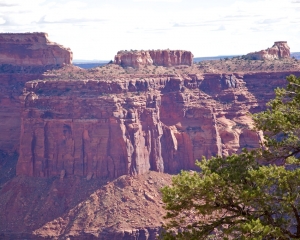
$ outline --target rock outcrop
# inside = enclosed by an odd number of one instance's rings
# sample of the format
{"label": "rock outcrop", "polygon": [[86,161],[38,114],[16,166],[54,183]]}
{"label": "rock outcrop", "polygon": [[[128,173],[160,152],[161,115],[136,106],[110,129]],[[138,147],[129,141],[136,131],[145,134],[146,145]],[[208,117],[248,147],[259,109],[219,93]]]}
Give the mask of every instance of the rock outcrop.
{"label": "rock outcrop", "polygon": [[0,150],[7,153],[18,152],[19,150],[21,118],[20,113],[21,107],[19,97],[22,93],[25,83],[25,82],[36,79],[42,79],[45,71],[49,69],[58,68],[65,64],[70,64],[72,60],[72,52],[68,49],[49,41],[47,33],[22,33],[18,34],[2,33],[0,35],[0,120]]}
{"label": "rock outcrop", "polygon": [[191,66],[193,63],[193,55],[190,51],[176,50],[162,50],[136,51],[133,50],[129,51],[119,51],[115,57],[114,63],[120,65],[124,67],[128,67],[139,68],[151,65],[161,66],[168,67],[180,65],[186,65]]}
{"label": "rock outcrop", "polygon": [[39,67],[43,67],[60,66],[64,64],[72,64],[72,53],[70,49],[49,41],[47,33],[1,33],[0,36],[0,69],[4,71],[10,66],[14,66],[18,70],[17,66],[21,67],[20,70],[27,67],[32,68]]}
{"label": "rock outcrop", "polygon": [[40,74],[0,74],[0,131],[0,151],[7,153],[19,152],[20,135],[21,119],[21,106],[19,97],[22,93],[24,86],[26,82],[34,79],[38,79],[42,77]]}
{"label": "rock outcrop", "polygon": [[287,43],[286,41],[276,41],[273,46],[270,48],[256,52],[250,53],[245,56],[246,59],[257,60],[272,60],[286,58],[290,58],[290,48]]}
{"label": "rock outcrop", "polygon": [[93,239],[141,240],[155,240],[165,219],[163,217],[166,212],[163,206],[160,188],[171,183],[171,175],[153,172],[134,177],[123,176],[111,182],[101,181],[94,179],[87,180],[75,176],[62,179],[47,179],[16,177],[0,190],[0,240],[22,240],[26,239],[35,240],[60,239],[89,240]]}
{"label": "rock outcrop", "polygon": [[[291,73],[274,73],[230,74],[232,75],[214,74],[155,77],[142,79],[138,78],[103,80],[44,80],[27,82],[22,100],[22,115],[20,156],[17,167],[17,175],[23,175],[45,177],[58,176],[62,174],[82,176],[88,178],[106,178],[113,179],[125,174],[141,174],[151,170],[170,173],[177,173],[182,169],[195,169],[195,159],[200,159],[204,156],[209,157],[219,155],[225,156],[239,151],[243,148],[257,148],[263,135],[250,130],[252,123],[249,113],[263,110],[266,102],[274,96],[273,90],[275,86],[283,86],[285,82],[285,77]],[[299,72],[293,74],[300,76]]]}

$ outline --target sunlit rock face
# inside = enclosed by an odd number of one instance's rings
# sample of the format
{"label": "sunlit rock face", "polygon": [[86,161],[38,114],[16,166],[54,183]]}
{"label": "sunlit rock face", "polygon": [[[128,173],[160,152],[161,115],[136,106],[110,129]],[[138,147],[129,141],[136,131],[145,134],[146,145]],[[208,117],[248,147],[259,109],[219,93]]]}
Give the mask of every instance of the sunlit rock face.
{"label": "sunlit rock face", "polygon": [[[22,98],[20,155],[17,167],[17,174],[41,177],[47,177],[65,175],[75,175],[90,178],[106,178],[113,179],[125,174],[141,174],[151,170],[170,173],[177,173],[183,169],[195,169],[195,159],[220,155],[224,156],[241,151],[242,148],[258,148],[263,136],[260,132],[251,131],[252,121],[249,112],[257,112],[265,109],[265,103],[274,96],[274,86],[284,86],[288,72],[273,73],[225,74],[213,74],[136,78],[104,80],[43,80],[27,82]],[[294,73],[296,75],[300,75],[299,71]]]}
{"label": "sunlit rock face", "polygon": [[68,64],[72,63],[72,54],[71,50],[55,43],[50,41],[47,33],[0,33],[0,66],[3,64],[7,65],[20,66],[27,67],[25,66],[35,67],[39,66],[58,65]]}
{"label": "sunlit rock face", "polygon": [[178,50],[164,50],[134,51],[119,51],[115,57],[114,63],[120,65],[124,67],[128,67],[139,68],[151,65],[161,66],[168,67],[180,65],[186,65],[191,66],[193,63],[193,55],[190,51]]}
{"label": "sunlit rock face", "polygon": [[250,53],[245,56],[246,58],[254,60],[272,60],[286,58],[290,58],[290,48],[287,43],[286,41],[276,41],[272,47],[265,50],[263,50],[256,52]]}

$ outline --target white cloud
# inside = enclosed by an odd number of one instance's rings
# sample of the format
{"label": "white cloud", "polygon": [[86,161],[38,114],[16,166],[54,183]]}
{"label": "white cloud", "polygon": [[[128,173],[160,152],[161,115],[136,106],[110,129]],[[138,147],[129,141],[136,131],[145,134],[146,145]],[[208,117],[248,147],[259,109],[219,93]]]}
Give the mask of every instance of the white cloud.
{"label": "white cloud", "polygon": [[183,0],[132,0],[135,2],[180,2]]}
{"label": "white cloud", "polygon": [[0,18],[0,25],[6,23],[6,20],[1,17]]}

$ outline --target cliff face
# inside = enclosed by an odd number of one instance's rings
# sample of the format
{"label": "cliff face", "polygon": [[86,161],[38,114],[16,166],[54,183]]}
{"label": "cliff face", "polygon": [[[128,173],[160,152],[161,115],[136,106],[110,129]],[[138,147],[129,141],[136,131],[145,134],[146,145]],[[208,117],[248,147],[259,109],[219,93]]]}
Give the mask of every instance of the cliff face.
{"label": "cliff face", "polygon": [[[140,79],[89,80],[35,81],[26,83],[26,90],[22,98],[21,148],[17,168],[17,174],[22,175],[46,177],[64,175],[76,175],[91,178],[115,178],[125,174],[140,174],[151,170],[170,173],[176,173],[183,169],[194,169],[195,159],[199,159],[203,156],[209,157],[219,155],[227,155],[239,151],[243,148],[254,148],[259,146],[259,142],[262,138],[261,134],[250,130],[252,123],[248,112],[262,111],[266,102],[274,96],[273,90],[275,86],[283,86],[285,82],[285,77],[291,73],[269,73],[235,74],[229,75],[215,74],[161,77]],[[299,75],[299,71],[293,74]]]}
{"label": "cliff face", "polygon": [[59,66],[65,64],[72,64],[72,53],[70,49],[49,41],[47,33],[26,33],[22,34],[0,33],[0,65],[2,69],[7,68],[7,65],[18,66],[23,66],[23,68],[27,66],[33,67],[42,66],[52,66],[50,65]]}
{"label": "cliff face", "polygon": [[7,153],[11,153],[19,150],[20,135],[21,117],[21,106],[20,102],[19,97],[22,93],[25,83],[26,82],[31,80],[40,78],[41,76],[38,74],[0,74],[0,120],[0,150]]}
{"label": "cliff face", "polygon": [[256,52],[250,53],[246,55],[246,58],[254,60],[270,60],[286,58],[290,58],[290,48],[287,43],[286,41],[277,41],[279,42],[275,42],[273,46],[270,48]]}
{"label": "cliff face", "polygon": [[193,55],[190,51],[176,50],[152,50],[148,52],[150,53],[150,55],[153,60],[153,64],[159,66],[163,66],[168,67],[180,65],[186,65],[191,66],[193,63]]}
{"label": "cliff face", "polygon": [[20,113],[21,107],[19,97],[22,93],[26,81],[43,78],[43,74],[47,69],[51,69],[59,67],[64,64],[69,64],[72,60],[72,52],[68,49],[49,41],[45,33],[8,34],[7,34],[1,32],[0,37],[0,120],[0,151],[11,153],[19,150],[21,118]]}
{"label": "cliff face", "polygon": [[180,65],[186,65],[191,66],[193,63],[193,55],[190,51],[176,50],[151,50],[147,51],[119,51],[115,57],[114,63],[122,66],[127,67],[140,68],[145,66],[152,65],[168,67]]}

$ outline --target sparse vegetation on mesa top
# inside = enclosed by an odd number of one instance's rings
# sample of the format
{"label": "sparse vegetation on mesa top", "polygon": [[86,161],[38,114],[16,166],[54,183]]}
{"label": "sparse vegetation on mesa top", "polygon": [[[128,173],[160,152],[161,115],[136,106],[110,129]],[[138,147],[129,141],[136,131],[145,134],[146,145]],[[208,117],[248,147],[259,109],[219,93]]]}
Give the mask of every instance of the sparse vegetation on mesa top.
{"label": "sparse vegetation on mesa top", "polygon": [[255,60],[245,59],[242,57],[235,57],[231,59],[205,61],[197,63],[198,69],[203,71],[218,72],[243,72],[274,71],[281,71],[300,70],[300,62],[297,60],[292,58],[288,59],[268,60]]}
{"label": "sparse vegetation on mesa top", "polygon": [[187,73],[190,74],[214,73],[251,72],[259,72],[268,71],[272,72],[287,71],[300,71],[300,61],[292,58],[290,59],[275,60],[271,61],[253,60],[246,60],[241,57],[236,57],[226,60],[223,59],[219,60],[214,60],[204,61],[188,66],[184,65],[169,67],[165,67],[152,65],[138,69],[136,69],[129,67],[124,68],[118,65],[112,63],[91,69],[82,69],[78,67],[65,65],[62,69],[47,71],[45,75],[50,77],[48,79],[57,80],[61,79],[78,80],[95,79],[102,80],[120,78],[127,78],[131,75],[140,74],[147,76],[148,75],[183,75]]}

